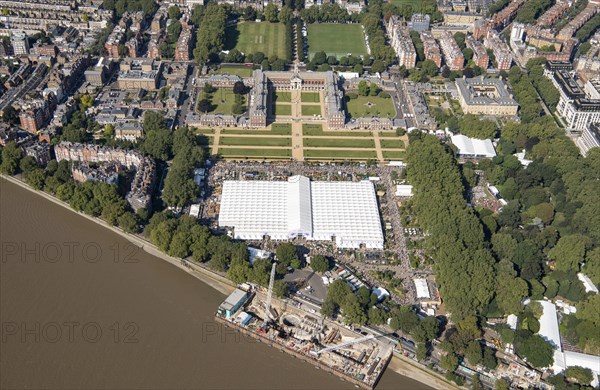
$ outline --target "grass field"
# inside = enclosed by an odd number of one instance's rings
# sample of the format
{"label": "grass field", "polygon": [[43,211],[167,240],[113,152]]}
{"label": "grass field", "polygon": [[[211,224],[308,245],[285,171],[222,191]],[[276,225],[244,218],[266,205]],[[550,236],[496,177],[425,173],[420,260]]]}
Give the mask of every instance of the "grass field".
{"label": "grass field", "polygon": [[319,105],[302,105],[301,108],[301,114],[305,116],[322,115],[321,110],[321,106]]}
{"label": "grass field", "polygon": [[291,135],[291,128],[279,127],[273,127],[272,130],[252,130],[234,129],[226,128],[221,131],[221,135],[230,135],[228,134],[237,135]]}
{"label": "grass field", "polygon": [[390,160],[391,159],[404,159],[405,157],[405,152],[403,151],[382,151],[384,159]]}
{"label": "grass field", "polygon": [[301,100],[302,102],[311,103],[316,103],[320,102],[320,94],[317,92],[302,92],[301,95]]}
{"label": "grass field", "polygon": [[396,113],[393,102],[393,99],[383,98],[376,96],[359,96],[355,99],[351,99],[347,102],[347,106],[350,116],[355,118],[372,116],[387,117],[394,117]]}
{"label": "grass field", "polygon": [[223,148],[219,147],[218,154],[224,157],[254,157],[277,158],[287,158],[291,157],[291,149],[257,149]]}
{"label": "grass field", "polygon": [[363,131],[331,131],[323,132],[322,125],[318,124],[303,124],[302,127],[304,136],[348,136],[365,137],[369,137],[373,135],[369,132]]}
{"label": "grass field", "polygon": [[311,149],[304,149],[304,157],[310,159],[342,159],[340,160],[349,159],[376,159],[377,157],[375,151],[351,150],[333,150]]}
{"label": "grass field", "polygon": [[291,115],[292,108],[290,104],[273,104],[272,107],[272,111],[274,116],[281,115],[287,116]]}
{"label": "grass field", "polygon": [[424,13],[432,13],[436,8],[436,0],[390,0],[391,3],[397,6],[401,9],[403,7],[410,6],[415,13],[419,12]]}
{"label": "grass field", "polygon": [[405,147],[404,141],[397,139],[380,139],[380,142],[381,148],[386,149],[390,149],[395,148],[400,149],[404,149]]}
{"label": "grass field", "polygon": [[285,102],[290,103],[291,101],[291,92],[280,91],[276,91],[272,96],[273,97],[273,101],[278,102]]}
{"label": "grass field", "polygon": [[353,139],[331,138],[304,138],[303,143],[304,147],[328,147],[351,148],[375,148],[374,143],[372,139]]}
{"label": "grass field", "polygon": [[356,56],[364,55],[368,54],[365,42],[365,38],[360,24],[342,24],[317,23],[308,25],[308,33],[309,57],[311,58],[316,52],[323,51],[330,55],[334,55],[339,58],[347,55],[351,53]]}
{"label": "grass field", "polygon": [[[233,106],[235,103],[235,95],[231,89],[220,88],[212,94],[212,99],[210,99],[214,109],[209,112],[213,113],[228,114],[232,114],[233,110]],[[200,99],[206,96],[200,95],[199,98]]]}
{"label": "grass field", "polygon": [[247,137],[221,136],[219,141],[219,145],[230,146],[278,146],[287,147],[291,146],[291,138],[270,138],[262,137],[258,138]]}
{"label": "grass field", "polygon": [[381,130],[379,134],[380,136],[380,138],[391,138],[389,137],[397,138],[398,136],[397,132],[393,130],[386,130],[388,131]]}
{"label": "grass field", "polygon": [[198,134],[212,134],[214,133],[214,129],[206,128],[194,128],[194,131]]}
{"label": "grass field", "polygon": [[225,50],[236,49],[245,54],[261,52],[267,56],[276,55],[280,58],[286,58],[287,35],[285,32],[285,25],[281,23],[255,22],[243,22],[227,28],[225,32]]}
{"label": "grass field", "polygon": [[291,134],[291,124],[287,123],[274,123],[271,127],[271,131],[275,134]]}
{"label": "grass field", "polygon": [[241,66],[223,66],[216,70],[209,72],[212,74],[228,74],[237,75],[241,77],[249,77],[251,76],[253,71],[252,67],[239,65]]}

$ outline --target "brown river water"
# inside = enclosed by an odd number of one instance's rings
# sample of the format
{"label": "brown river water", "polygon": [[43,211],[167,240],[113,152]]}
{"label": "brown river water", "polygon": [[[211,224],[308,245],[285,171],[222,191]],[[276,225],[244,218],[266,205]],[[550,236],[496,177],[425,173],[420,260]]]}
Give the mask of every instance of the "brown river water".
{"label": "brown river water", "polygon": [[[212,320],[215,310],[224,298],[223,294],[164,261],[134,247],[126,239],[72,212],[14,184],[0,178],[0,239],[1,243],[0,282],[0,315],[2,336],[0,347],[0,388],[77,389],[351,389],[352,385],[274,349],[219,328]],[[423,384],[402,376],[388,369],[378,384],[377,389],[430,389]]]}

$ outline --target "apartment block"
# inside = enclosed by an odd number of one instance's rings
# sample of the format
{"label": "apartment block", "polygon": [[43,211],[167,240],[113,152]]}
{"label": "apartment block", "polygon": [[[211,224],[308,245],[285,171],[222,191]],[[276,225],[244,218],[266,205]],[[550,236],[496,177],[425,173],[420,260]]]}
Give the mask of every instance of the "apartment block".
{"label": "apartment block", "polygon": [[128,51],[128,56],[134,58],[138,57],[138,42],[136,38],[134,37],[129,40],[125,45]]}
{"label": "apartment block", "polygon": [[175,52],[175,61],[190,61],[190,57],[192,37],[192,28],[188,26],[188,27],[184,28],[181,33],[178,40]]}
{"label": "apartment block", "polygon": [[549,27],[563,15],[566,13],[570,6],[569,1],[563,1],[559,1],[551,7],[541,16],[537,20],[536,25],[542,27]]}
{"label": "apartment block", "polygon": [[486,49],[480,42],[475,40],[472,36],[467,36],[466,41],[466,46],[473,51],[473,60],[476,65],[484,69],[487,69],[489,62],[489,57]]}
{"label": "apartment block", "polygon": [[105,46],[105,51],[109,58],[114,59],[119,59],[119,45],[122,43],[125,36],[125,31],[120,26],[116,26],[115,28],[108,37]]}
{"label": "apartment block", "polygon": [[417,13],[412,15],[411,19],[408,23],[408,30],[413,31],[421,32],[429,30],[430,24],[430,15]]}
{"label": "apartment block", "polygon": [[557,38],[562,39],[567,39],[572,37],[575,33],[578,30],[589,20],[597,13],[599,9],[599,4],[589,3],[587,7],[582,11],[562,29],[560,31],[557,35]]}
{"label": "apartment block", "polygon": [[437,42],[433,36],[429,31],[425,31],[420,34],[421,39],[423,44],[425,59],[431,60],[436,64],[438,68],[441,68],[442,60],[441,52],[439,46]]}
{"label": "apartment block", "polygon": [[162,71],[162,63],[153,59],[141,58],[128,58],[122,62],[117,82],[119,89],[135,89],[156,90],[158,87],[159,78]]}
{"label": "apartment block", "polygon": [[395,52],[398,58],[400,66],[404,66],[409,69],[415,67],[417,58],[416,51],[412,42],[408,28],[403,23],[398,16],[392,16],[388,22],[388,29],[387,29],[391,45]]}
{"label": "apartment block", "polygon": [[512,63],[512,56],[511,51],[507,44],[502,40],[496,31],[490,30],[484,40],[485,47],[492,50],[497,63],[496,69],[501,70],[509,70]]}
{"label": "apartment block", "polygon": [[600,100],[594,98],[588,94],[579,86],[577,82],[567,70],[558,70],[546,73],[557,88],[560,94],[559,100],[556,110],[566,126],[567,130],[572,133],[582,133],[585,129],[590,127],[592,124],[600,122]]}
{"label": "apartment block", "polygon": [[464,57],[460,49],[453,36],[449,31],[443,31],[440,41],[440,47],[443,54],[445,62],[449,69],[455,71],[463,69],[464,65]]}
{"label": "apartment block", "polygon": [[493,15],[490,21],[491,23],[491,28],[496,29],[505,27],[513,20],[517,13],[519,9],[525,2],[525,0],[514,0],[505,7],[505,8]]}
{"label": "apartment block", "polygon": [[51,114],[49,105],[47,101],[42,99],[36,99],[38,100],[30,101],[21,107],[19,119],[20,119],[21,128],[30,133],[35,134],[44,126],[45,122],[49,119]]}
{"label": "apartment block", "polygon": [[28,37],[24,31],[16,31],[11,34],[11,44],[13,48],[13,52],[15,56],[25,55],[29,54],[29,49],[30,49],[28,41]]}
{"label": "apartment block", "polygon": [[41,167],[45,167],[51,159],[50,144],[43,142],[41,143],[36,143],[25,148],[24,151],[25,155],[33,157],[38,165]]}

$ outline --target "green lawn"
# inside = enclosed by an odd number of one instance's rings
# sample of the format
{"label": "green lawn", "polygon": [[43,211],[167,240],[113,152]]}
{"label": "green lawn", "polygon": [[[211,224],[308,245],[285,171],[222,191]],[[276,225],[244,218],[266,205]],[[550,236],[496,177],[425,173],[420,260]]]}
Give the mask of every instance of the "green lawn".
{"label": "green lawn", "polygon": [[252,67],[239,65],[241,66],[222,66],[218,69],[210,72],[210,73],[215,74],[227,74],[236,75],[242,77],[250,77],[253,71]]}
{"label": "green lawn", "polygon": [[348,136],[365,137],[369,137],[373,135],[370,132],[364,131],[323,131],[322,125],[318,124],[302,124],[303,136]]}
{"label": "green lawn", "polygon": [[347,106],[350,116],[354,118],[374,116],[385,117],[394,117],[396,114],[392,98],[384,98],[376,96],[359,96],[355,99],[351,99],[347,102]]}
{"label": "green lawn", "polygon": [[236,49],[245,54],[261,52],[267,56],[276,55],[280,58],[286,58],[287,35],[285,31],[285,26],[283,23],[255,22],[243,22],[227,28],[225,32],[225,50]]}
{"label": "green lawn", "polygon": [[248,130],[229,128],[223,129],[221,132],[222,135],[230,135],[228,134],[243,135],[290,135],[291,133],[291,127],[287,128],[283,127],[274,127],[273,125],[272,130],[254,130],[250,129]]}
{"label": "green lawn", "polygon": [[384,159],[390,160],[397,159],[404,159],[405,157],[405,152],[403,151],[384,151],[382,152]]}
{"label": "green lawn", "polygon": [[373,139],[354,139],[332,138],[304,138],[303,143],[304,147],[328,147],[351,148],[375,148]]}
{"label": "green lawn", "polygon": [[273,123],[271,127],[271,131],[275,134],[287,134],[287,135],[291,134],[291,124],[287,123]]}
{"label": "green lawn", "polygon": [[404,149],[405,147],[404,141],[403,141],[399,139],[380,139],[380,142],[381,148],[386,149],[390,149],[395,148],[400,149]]}
{"label": "green lawn", "polygon": [[219,141],[219,145],[230,146],[280,146],[287,147],[291,146],[291,138],[284,137],[276,138],[256,137],[258,138],[247,137],[221,136]]}
{"label": "green lawn", "polygon": [[371,159],[376,159],[377,157],[375,151],[349,150],[334,150],[304,149],[304,157],[310,159],[364,159],[362,160]]}
{"label": "green lawn", "polygon": [[395,138],[399,136],[395,130],[380,130],[380,134],[379,132],[380,138],[387,138],[391,137]]}
{"label": "green lawn", "polygon": [[[233,106],[235,103],[235,95],[232,89],[221,88],[211,94],[212,98],[208,99],[212,101],[213,109],[209,112],[213,113],[228,114],[233,114]],[[204,93],[198,97],[201,99],[207,97]]]}
{"label": "green lawn", "polygon": [[323,51],[330,55],[334,55],[339,58],[350,53],[355,56],[368,55],[364,35],[360,24],[344,24],[322,23],[316,23],[308,25],[308,34],[309,56],[311,59],[315,52]]}
{"label": "green lawn", "polygon": [[301,114],[305,116],[322,115],[321,110],[321,106],[319,105],[302,105],[301,108]]}
{"label": "green lawn", "polygon": [[218,154],[224,157],[254,157],[277,158],[287,158],[291,157],[291,149],[251,149],[229,148],[223,148],[219,147]]}
{"label": "green lawn", "polygon": [[283,115],[287,116],[291,115],[292,108],[290,104],[273,104],[272,107],[273,115],[277,116],[278,115]]}
{"label": "green lawn", "polygon": [[273,93],[273,101],[276,102],[284,102],[290,103],[291,101],[291,92],[279,91],[277,91]]}
{"label": "green lawn", "polygon": [[402,10],[402,7],[410,6],[414,13],[427,13],[431,14],[436,8],[436,0],[390,0],[391,3],[397,6]]}
{"label": "green lawn", "polygon": [[302,92],[301,95],[301,101],[303,102],[312,103],[316,103],[320,102],[320,94],[317,92]]}

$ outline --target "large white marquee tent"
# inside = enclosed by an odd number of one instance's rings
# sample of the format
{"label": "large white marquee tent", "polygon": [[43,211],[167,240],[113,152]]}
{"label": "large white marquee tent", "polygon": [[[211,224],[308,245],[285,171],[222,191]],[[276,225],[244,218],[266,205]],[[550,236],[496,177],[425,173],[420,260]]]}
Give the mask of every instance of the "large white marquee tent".
{"label": "large white marquee tent", "polygon": [[225,181],[223,185],[219,217],[219,226],[233,228],[234,238],[250,240],[261,240],[265,235],[275,240],[286,240],[301,236],[309,240],[335,240],[338,248],[357,248],[364,244],[368,248],[383,249],[384,240],[374,187],[371,182],[312,182],[305,176],[294,176],[285,181]]}

